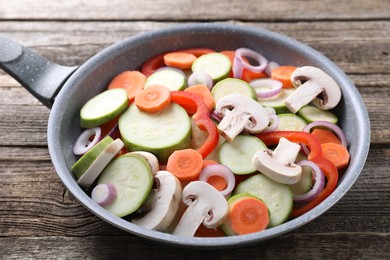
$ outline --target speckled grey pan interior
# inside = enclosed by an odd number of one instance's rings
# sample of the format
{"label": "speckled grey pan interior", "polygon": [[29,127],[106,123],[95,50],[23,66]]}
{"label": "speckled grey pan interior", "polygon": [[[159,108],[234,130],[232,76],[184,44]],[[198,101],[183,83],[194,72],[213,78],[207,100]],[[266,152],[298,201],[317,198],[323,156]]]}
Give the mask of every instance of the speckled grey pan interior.
{"label": "speckled grey pan interior", "polygon": [[[154,31],[128,38],[102,51],[80,66],[66,82],[58,94],[51,111],[48,128],[48,141],[50,154],[56,171],[66,187],[85,207],[99,217],[117,227],[139,236],[155,241],[183,247],[214,248],[222,247],[241,246],[266,240],[293,230],[309,222],[318,217],[338,201],[351,187],[359,175],[364,165],[369,150],[370,127],[367,111],[360,95],[356,88],[348,78],[335,64],[318,52],[307,46],[290,38],[269,31],[229,24],[220,23],[218,24],[187,24]],[[113,76],[125,70],[137,70],[145,60],[163,52],[192,47],[203,47],[218,50],[235,49],[239,47],[245,47],[253,49],[261,53],[269,59],[281,64],[301,66],[308,65],[319,67],[333,77],[342,88],[343,97],[336,111],[340,119],[339,123],[346,134],[351,155],[351,162],[347,170],[341,177],[337,189],[321,204],[306,214],[276,227],[252,234],[232,237],[212,238],[186,238],[149,230],[136,226],[125,220],[112,215],[92,201],[88,195],[79,187],[70,171],[70,167],[75,161],[72,151],[73,143],[80,133],[79,124],[79,110],[86,101],[104,89]]]}

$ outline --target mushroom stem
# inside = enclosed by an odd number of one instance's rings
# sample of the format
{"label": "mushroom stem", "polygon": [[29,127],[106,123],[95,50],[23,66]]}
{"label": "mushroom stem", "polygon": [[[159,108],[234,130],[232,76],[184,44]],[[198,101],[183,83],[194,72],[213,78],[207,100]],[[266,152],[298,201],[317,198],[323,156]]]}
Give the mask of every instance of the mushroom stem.
{"label": "mushroom stem", "polygon": [[300,151],[301,147],[300,145],[289,141],[285,138],[281,138],[278,145],[274,150],[273,153],[273,158],[274,156],[276,162],[283,165],[293,165]]}
{"label": "mushroom stem", "polygon": [[212,186],[206,182],[202,181],[193,181],[187,184],[183,190],[182,197],[183,202],[188,205],[188,207],[181,218],[173,233],[174,235],[187,236],[193,236],[201,224],[208,228],[216,228],[224,222],[228,213],[228,205],[224,196]]}
{"label": "mushroom stem", "polygon": [[235,108],[230,111],[228,111],[221,121],[218,126],[218,130],[221,135],[229,142],[232,142],[236,136],[242,132],[245,128],[246,125],[248,121],[251,117],[248,113],[237,108]]}
{"label": "mushroom stem", "polygon": [[195,200],[194,202],[190,204],[184,213],[175,229],[173,233],[175,235],[184,236],[188,236],[192,237],[207,216],[208,215],[209,207],[201,201],[199,200]]}
{"label": "mushroom stem", "polygon": [[[320,69],[312,66],[304,66],[296,69],[291,76],[291,80],[297,89],[284,102],[286,106],[291,112],[295,113],[302,107],[313,101],[313,104],[319,108],[325,110],[333,109],[339,102],[341,98],[341,91],[336,81],[330,76]],[[323,95],[323,99],[316,97],[322,93]],[[303,85],[301,81],[305,81]]]}
{"label": "mushroom stem", "polygon": [[278,182],[285,184],[293,184],[297,182],[301,179],[302,171],[301,166],[294,164],[297,156],[301,148],[299,144],[291,142],[285,138],[281,138],[278,145],[274,151],[268,149],[264,149],[256,152],[252,159],[252,161],[256,169],[268,177]]}
{"label": "mushroom stem", "polygon": [[302,107],[308,104],[317,96],[321,93],[323,92],[323,88],[318,84],[315,82],[309,82],[311,83],[306,83],[297,88],[292,95],[291,95],[285,100],[285,104],[288,109],[292,112],[295,113]]}

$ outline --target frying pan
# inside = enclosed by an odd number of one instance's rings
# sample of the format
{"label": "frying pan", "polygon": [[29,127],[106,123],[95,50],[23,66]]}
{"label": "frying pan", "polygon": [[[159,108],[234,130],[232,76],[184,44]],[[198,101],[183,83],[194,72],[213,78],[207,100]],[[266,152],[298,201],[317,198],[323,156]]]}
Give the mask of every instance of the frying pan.
{"label": "frying pan", "polygon": [[[58,175],[68,190],[90,211],[108,223],[138,236],[158,242],[182,247],[213,248],[241,246],[266,240],[293,230],[317,218],[343,197],[357,179],[366,161],[370,140],[370,125],[367,112],[359,92],[347,76],[331,61],[315,50],[293,39],[270,31],[243,26],[223,23],[191,23],[148,32],[127,38],[101,51],[78,67],[62,66],[51,62],[13,41],[0,35],[0,67],[16,79],[39,100],[45,105],[51,108],[48,125],[48,146],[52,162]],[[347,170],[341,175],[336,190],[322,203],[307,213],[283,224],[257,233],[238,236],[214,238],[199,238],[181,237],[142,228],[111,214],[96,204],[77,183],[70,169],[76,159],[73,153],[73,144],[81,132],[79,125],[79,110],[85,102],[105,89],[110,80],[116,75],[126,70],[138,70],[143,62],[156,55],[168,51],[196,47],[210,48],[216,50],[225,50],[245,47],[258,51],[268,58],[281,64],[300,66],[307,65],[318,67],[334,78],[341,88],[343,97],[335,112],[339,117],[339,124],[346,134],[351,160]]]}

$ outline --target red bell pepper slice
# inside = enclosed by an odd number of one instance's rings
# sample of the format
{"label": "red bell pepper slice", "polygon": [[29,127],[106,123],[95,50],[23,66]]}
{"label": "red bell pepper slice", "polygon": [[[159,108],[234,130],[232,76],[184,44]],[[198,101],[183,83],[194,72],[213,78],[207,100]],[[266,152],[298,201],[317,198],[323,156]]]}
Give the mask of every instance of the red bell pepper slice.
{"label": "red bell pepper slice", "polygon": [[274,145],[278,144],[280,138],[283,137],[287,138],[290,142],[301,143],[307,145],[310,150],[310,153],[307,158],[317,164],[324,174],[327,180],[326,184],[324,188],[319,194],[319,195],[309,202],[303,206],[294,208],[292,212],[291,217],[297,217],[306,213],[318,205],[328,197],[335,189],[337,185],[338,177],[338,171],[336,167],[330,161],[323,157],[321,145],[317,138],[310,134],[305,132],[285,131],[272,131],[274,132],[261,133],[256,136],[261,139],[267,146]]}
{"label": "red bell pepper slice", "polygon": [[218,144],[219,140],[219,134],[216,126],[210,118],[210,113],[206,105],[203,100],[199,97],[192,93],[181,91],[171,91],[171,100],[176,103],[180,105],[190,114],[192,114],[192,118],[200,129],[206,131],[208,134],[206,141],[196,150],[203,156],[201,157],[206,158],[215,148]]}

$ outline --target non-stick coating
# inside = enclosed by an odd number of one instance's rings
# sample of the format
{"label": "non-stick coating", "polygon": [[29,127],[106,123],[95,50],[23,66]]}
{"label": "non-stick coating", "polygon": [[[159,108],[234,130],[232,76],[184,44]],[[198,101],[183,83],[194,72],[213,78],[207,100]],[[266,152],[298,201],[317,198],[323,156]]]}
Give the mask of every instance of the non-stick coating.
{"label": "non-stick coating", "polygon": [[[240,246],[269,239],[297,228],[311,221],[326,211],[344,195],[356,180],[364,165],[367,155],[369,146],[370,128],[367,112],[359,93],[354,85],[338,67],[318,52],[301,43],[281,35],[267,31],[254,28],[222,23],[214,24],[189,24],[177,26],[142,34],[128,38],[102,51],[83,64],[69,79],[60,92],[52,108],[48,128],[48,139],[49,149],[53,164],[64,184],[75,197],[89,210],[106,221],[129,232],[155,241],[178,246],[209,248],[216,248],[228,246]],[[125,70],[137,70],[144,61],[156,55],[167,51],[187,48],[200,47],[222,50],[234,49],[244,47],[256,50],[268,58],[281,64],[298,66],[309,65],[321,68],[334,78],[342,88],[343,97],[336,111],[340,119],[340,124],[347,136],[348,144],[352,159],[349,167],[345,174],[341,176],[339,186],[333,194],[317,207],[306,214],[279,226],[257,233],[240,236],[217,238],[186,238],[144,229],[112,215],[93,202],[88,196],[77,184],[69,169],[76,159],[72,152],[72,147],[81,130],[79,126],[79,110],[86,101],[103,90],[115,75]]]}

